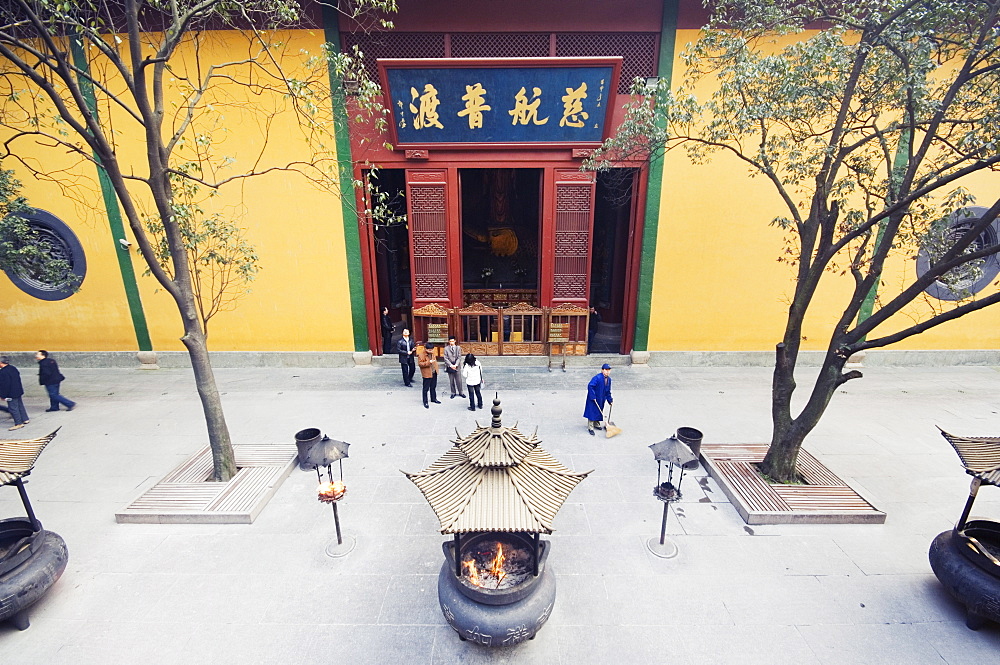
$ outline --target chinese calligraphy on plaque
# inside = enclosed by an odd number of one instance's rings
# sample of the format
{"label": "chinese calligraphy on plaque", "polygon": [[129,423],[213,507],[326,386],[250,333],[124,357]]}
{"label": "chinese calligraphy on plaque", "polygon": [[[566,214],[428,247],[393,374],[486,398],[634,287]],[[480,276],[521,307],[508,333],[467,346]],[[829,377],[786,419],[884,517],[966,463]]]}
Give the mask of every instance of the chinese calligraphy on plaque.
{"label": "chinese calligraphy on plaque", "polygon": [[466,93],[462,98],[465,103],[465,108],[457,113],[460,116],[467,116],[469,129],[480,128],[483,126],[483,112],[492,110],[491,106],[484,104],[484,97],[486,93],[481,83],[477,83],[472,86],[466,86]]}
{"label": "chinese calligraphy on plaque", "polygon": [[544,124],[548,121],[547,117],[543,119],[539,120],[538,115],[538,107],[541,102],[541,89],[537,87],[532,88],[532,101],[529,102],[526,94],[526,89],[522,86],[519,91],[515,96],[515,107],[508,112],[513,118],[512,124],[518,124],[527,125],[530,121],[536,125],[540,125]]}
{"label": "chinese calligraphy on plaque", "polygon": [[[416,88],[411,87],[411,96],[412,100],[409,106],[410,111],[414,114],[413,125],[416,129],[422,129],[426,127],[434,127],[443,128],[436,110],[440,103],[437,97],[437,91],[432,84],[425,84],[423,94],[419,94]],[[415,103],[419,97],[419,108]]]}
{"label": "chinese calligraphy on plaque", "polygon": [[586,83],[582,83],[578,89],[566,88],[566,95],[561,97],[564,106],[563,115],[560,121],[560,126],[580,127],[584,127],[585,121],[589,118],[589,114],[584,110],[583,103],[587,96],[587,88]]}
{"label": "chinese calligraphy on plaque", "polygon": [[616,81],[617,62],[603,66],[499,67],[386,68],[385,75],[392,104],[397,145],[447,143],[589,143],[603,140],[613,97],[612,81]]}

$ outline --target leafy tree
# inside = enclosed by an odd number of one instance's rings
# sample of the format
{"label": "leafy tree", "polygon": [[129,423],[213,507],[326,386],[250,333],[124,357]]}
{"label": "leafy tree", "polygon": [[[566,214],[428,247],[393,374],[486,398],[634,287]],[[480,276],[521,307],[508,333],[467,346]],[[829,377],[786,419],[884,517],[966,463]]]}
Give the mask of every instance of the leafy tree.
{"label": "leafy tree", "polygon": [[[255,248],[247,241],[244,230],[221,212],[207,214],[200,196],[201,185],[185,176],[171,175],[175,199],[172,205],[173,219],[181,235],[188,258],[187,267],[202,328],[207,340],[209,320],[220,312],[232,309],[239,299],[250,292],[249,286],[261,268]],[[158,262],[172,279],[175,266],[171,260],[170,242],[161,218],[145,214],[143,221],[153,245]],[[197,170],[196,163],[180,167],[183,172],[189,169]]]}
{"label": "leafy tree", "polygon": [[[355,81],[358,113],[374,110],[378,86],[364,75],[359,53],[341,55],[327,45],[320,54],[303,53],[289,42],[295,36],[281,29],[308,26],[297,0],[10,0],[0,4],[0,159],[12,159],[35,178],[57,182],[68,196],[77,196],[72,169],[46,167],[43,154],[49,150],[93,163],[110,182],[148,271],[176,303],[183,325],[182,341],[189,353],[208,428],[216,480],[228,480],[235,472],[231,442],[208,353],[207,323],[212,314],[230,305],[233,293],[211,283],[223,271],[226,283],[239,286],[257,270],[256,255],[232,223],[203,208],[202,188],[214,192],[245,184],[249,178],[276,171],[295,171],[335,193],[349,160],[336,153],[332,94],[343,100],[342,80]],[[360,20],[392,24],[376,17],[395,10],[395,0],[332,0],[323,4]],[[291,117],[310,153],[292,161],[274,156],[275,128]],[[259,142],[236,147],[236,154],[224,154],[227,128],[232,123],[259,128]],[[242,36],[244,44],[219,55],[217,36]],[[279,135],[283,144],[295,139],[286,133]]]}
{"label": "leafy tree", "polygon": [[[772,388],[772,441],[761,471],[779,481],[792,481],[800,444],[818,422],[838,387],[862,374],[844,366],[859,351],[887,346],[1000,301],[996,288],[974,293],[968,286],[984,276],[984,267],[1000,249],[993,224],[1000,210],[1000,198],[990,198],[976,214],[961,217],[975,199],[967,190],[969,177],[996,169],[1000,160],[1000,2],[993,0],[876,0],[857,2],[813,0],[725,0],[713,3],[713,19],[683,55],[687,75],[675,91],[662,80],[655,89],[636,88],[625,122],[588,165],[601,170],[622,159],[661,159],[665,151],[683,147],[694,164],[725,152],[746,164],[751,175],[767,181],[783,202],[772,223],[786,233],[786,250],[779,259],[788,263],[796,275],[782,340],[777,346]],[[805,405],[794,413],[792,403],[804,321],[822,282],[850,280],[843,309],[830,334],[823,360]],[[882,275],[888,259],[923,257],[926,268],[899,285],[883,283]],[[925,291],[938,286],[950,290],[948,300],[931,299]],[[693,92],[698,85],[714,90],[701,102]]]}

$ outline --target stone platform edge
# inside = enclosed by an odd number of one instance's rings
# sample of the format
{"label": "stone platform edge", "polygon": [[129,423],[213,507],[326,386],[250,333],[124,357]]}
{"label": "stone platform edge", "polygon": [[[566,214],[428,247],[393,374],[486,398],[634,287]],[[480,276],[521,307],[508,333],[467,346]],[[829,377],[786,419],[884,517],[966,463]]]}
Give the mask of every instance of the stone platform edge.
{"label": "stone platform edge", "polygon": [[[220,369],[255,368],[344,368],[362,366],[386,368],[399,366],[396,355],[373,356],[368,352],[332,351],[212,351],[210,355],[214,367]],[[1000,366],[1000,350],[910,350],[878,349],[867,352],[861,366],[881,367]],[[647,364],[652,367],[773,367],[774,355],[773,351],[649,351]],[[61,366],[67,368],[121,369],[138,368],[140,364],[134,351],[64,351],[49,349]],[[611,354],[592,354],[588,356],[568,356],[567,367],[591,367],[606,362],[614,366],[640,366],[627,355]],[[548,365],[548,356],[483,356],[486,365],[518,367],[544,367]],[[189,355],[184,351],[158,351],[156,355],[158,367],[167,369],[190,368]],[[35,365],[34,351],[5,352],[16,367],[29,368]],[[801,367],[818,367],[825,353],[821,351],[802,351],[798,360]],[[562,358],[555,358],[552,370],[559,371]]]}
{"label": "stone platform edge", "polygon": [[[859,367],[897,367],[1000,366],[1000,349],[958,350],[919,350],[875,349],[867,351]],[[775,360],[774,351],[651,351],[648,364],[654,367],[773,367]],[[798,365],[802,367],[820,367],[826,351],[800,351]]]}

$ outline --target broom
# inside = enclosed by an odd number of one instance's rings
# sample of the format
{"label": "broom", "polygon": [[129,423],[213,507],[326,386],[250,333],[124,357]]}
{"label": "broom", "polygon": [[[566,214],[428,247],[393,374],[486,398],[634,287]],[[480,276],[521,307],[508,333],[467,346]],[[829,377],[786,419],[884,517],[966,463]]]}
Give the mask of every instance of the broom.
{"label": "broom", "polygon": [[613,406],[613,403],[609,404],[609,409],[607,417],[605,421],[606,422],[605,429],[606,434],[606,438],[610,438],[617,435],[622,433],[621,428],[617,427],[610,419],[611,414]]}

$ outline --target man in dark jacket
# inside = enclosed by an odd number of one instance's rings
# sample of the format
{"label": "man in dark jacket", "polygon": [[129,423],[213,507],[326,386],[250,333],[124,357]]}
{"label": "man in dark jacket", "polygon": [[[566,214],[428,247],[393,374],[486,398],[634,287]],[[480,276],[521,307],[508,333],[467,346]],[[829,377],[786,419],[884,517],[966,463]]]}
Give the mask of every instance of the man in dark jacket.
{"label": "man in dark jacket", "polygon": [[10,413],[14,420],[14,426],[10,427],[10,431],[19,429],[30,422],[21,399],[24,393],[19,373],[16,367],[10,364],[10,359],[6,356],[0,356],[0,399],[5,400]]}
{"label": "man in dark jacket", "polygon": [[410,338],[410,331],[404,328],[402,332],[402,337],[397,344],[397,351],[403,377],[404,385],[410,388],[415,370],[414,357],[416,353],[416,346]]}
{"label": "man in dark jacket", "polygon": [[39,366],[39,384],[45,387],[50,399],[50,408],[45,410],[49,412],[58,411],[60,404],[65,405],[68,412],[73,410],[75,403],[61,395],[59,391],[60,384],[65,378],[60,372],[56,361],[49,357],[49,353],[45,350],[40,350],[36,354]]}
{"label": "man in dark jacket", "polygon": [[438,371],[438,361],[435,352],[435,346],[430,342],[426,342],[424,346],[424,352],[419,356],[418,363],[422,377],[422,394],[423,404],[425,408],[429,408],[428,395],[430,395],[430,401],[437,404],[442,403],[437,399],[436,390]]}
{"label": "man in dark jacket", "polygon": [[394,328],[394,324],[390,315],[388,307],[383,307],[380,319],[380,324],[383,343],[383,354],[390,354],[392,351],[392,339]]}

